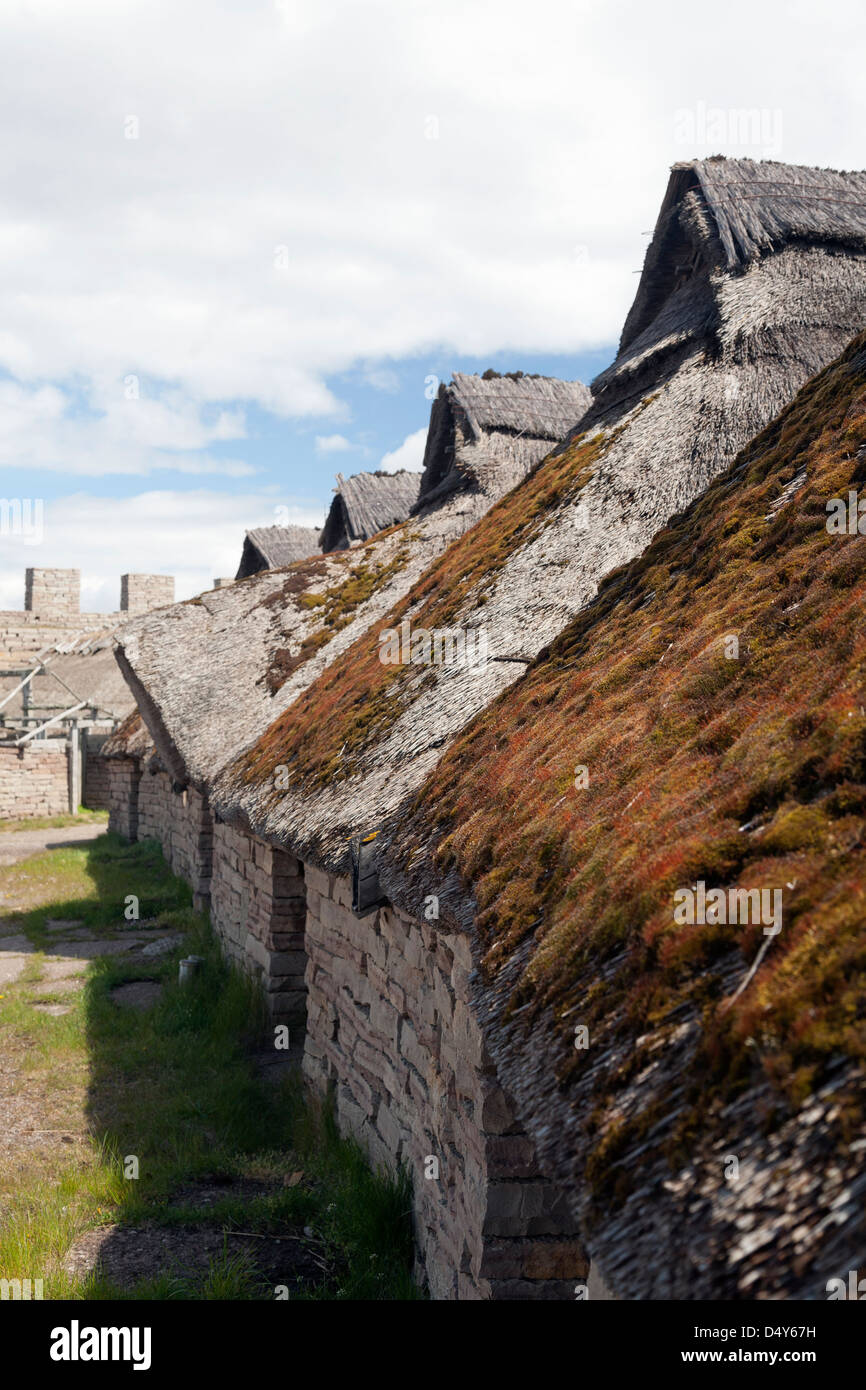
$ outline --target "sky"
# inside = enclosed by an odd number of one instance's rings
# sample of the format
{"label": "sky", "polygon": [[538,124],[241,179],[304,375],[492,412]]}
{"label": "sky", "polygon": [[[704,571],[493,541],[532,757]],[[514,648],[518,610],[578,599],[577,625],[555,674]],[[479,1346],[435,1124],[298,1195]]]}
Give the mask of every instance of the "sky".
{"label": "sky", "polygon": [[25,566],[79,567],[84,610],[116,610],[121,572],[174,573],[180,599],[237,570],[245,529],[282,520],[321,524],[337,472],[420,467],[431,398],[453,371],[523,370],[588,381],[612,359],[673,162],[714,153],[842,168],[864,168],[863,6],[841,0],[820,14],[801,0],[728,3],[723,12],[689,3],[602,3],[586,0],[170,0],[0,0],[0,501],[0,607],[22,607]]}

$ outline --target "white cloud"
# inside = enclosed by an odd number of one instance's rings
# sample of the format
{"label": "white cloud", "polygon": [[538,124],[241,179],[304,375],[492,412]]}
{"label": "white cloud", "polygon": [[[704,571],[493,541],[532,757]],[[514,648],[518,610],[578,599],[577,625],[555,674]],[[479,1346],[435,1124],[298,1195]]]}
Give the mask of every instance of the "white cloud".
{"label": "white cloud", "polygon": [[203,489],[186,492],[150,491],[125,499],[89,496],[79,492],[45,504],[41,543],[30,544],[21,537],[4,535],[0,579],[0,608],[23,608],[25,567],[79,568],[82,572],[82,608],[86,611],[113,611],[119,607],[119,576],[125,572],[172,573],[176,579],[176,598],[184,599],[211,587],[215,578],[234,575],[239,564],[245,529],[288,522],[319,527],[324,523],[321,506],[301,499],[265,497],[255,493],[238,496]]}
{"label": "white cloud", "polygon": [[26,386],[7,378],[0,381],[0,465],[94,476],[110,473],[143,474],[162,468],[195,474],[209,473],[235,477],[253,474],[254,468],[243,460],[217,458],[202,452],[212,443],[241,439],[246,434],[242,412],[216,409],[208,422],[199,406],[176,391],[165,391],[161,399],[147,398],[135,377],[124,383],[94,382],[84,413],[72,395],[55,386]]}
{"label": "white cloud", "polygon": [[380,469],[389,472],[394,472],[404,469],[412,471],[420,471],[423,467],[423,460],[427,436],[427,428],[425,427],[407,436],[398,448],[384,455],[379,466]]}
{"label": "white cloud", "polygon": [[371,369],[364,373],[363,379],[365,383],[377,391],[392,394],[400,390],[400,378],[393,369],[387,368]]}
{"label": "white cloud", "polygon": [[[124,0],[42,0],[4,7],[0,23],[0,123],[15,135],[0,146],[0,364],[22,390],[2,439],[6,463],[83,473],[150,470],[180,452],[205,452],[215,439],[242,438],[238,401],[291,417],[347,418],[326,379],[361,363],[374,390],[393,389],[392,369],[376,365],[444,347],[462,354],[575,351],[616,342],[672,162],[696,152],[680,143],[682,113],[707,108],[763,110],[781,118],[780,158],[842,168],[861,165],[865,91],[859,68],[861,6],[840,0],[814,48],[814,8],[801,0],[730,0],[722,27],[714,10],[670,0],[662,28],[652,6],[580,0],[536,0],[530,23],[522,0],[498,0],[495,9],[458,0],[357,4],[355,0]],[[133,419],[115,393],[129,374],[156,384]],[[80,392],[96,413],[76,419],[63,401]],[[737,130],[730,153],[763,153],[742,146]]]}
{"label": "white cloud", "polygon": [[339,433],[326,436],[315,436],[315,447],[317,452],[324,453],[343,452],[348,451],[356,447],[344,436]]}

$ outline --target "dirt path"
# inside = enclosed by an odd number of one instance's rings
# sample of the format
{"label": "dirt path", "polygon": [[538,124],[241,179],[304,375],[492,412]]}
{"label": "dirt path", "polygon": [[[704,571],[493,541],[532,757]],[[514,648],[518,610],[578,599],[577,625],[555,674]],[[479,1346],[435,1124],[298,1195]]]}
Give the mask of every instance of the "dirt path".
{"label": "dirt path", "polygon": [[22,830],[0,833],[0,868],[9,866],[49,849],[66,847],[94,839],[105,832],[105,826],[103,822],[96,821],[77,825],[48,829]]}

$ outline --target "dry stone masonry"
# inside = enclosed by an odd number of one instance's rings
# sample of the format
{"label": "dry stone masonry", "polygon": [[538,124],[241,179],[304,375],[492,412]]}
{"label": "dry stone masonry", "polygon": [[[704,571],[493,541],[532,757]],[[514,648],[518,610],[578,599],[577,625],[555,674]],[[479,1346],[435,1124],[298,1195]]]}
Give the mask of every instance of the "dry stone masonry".
{"label": "dry stone masonry", "polygon": [[174,599],[174,580],[172,576],[140,574],[127,574],[121,576],[121,591],[120,604],[121,612],[133,615],[145,613],[155,608],[173,603]]}
{"label": "dry stone masonry", "polygon": [[120,609],[109,613],[82,612],[80,606],[80,571],[76,569],[44,568],[27,568],[25,572],[25,610],[0,610],[0,650],[23,657],[44,650],[47,646],[69,643],[87,633],[112,630],[133,617],[174,601],[174,580],[172,576],[128,574],[121,576]]}
{"label": "dry stone masonry", "polygon": [[288,1024],[293,1044],[304,1038],[303,1069],[307,1082],[320,1096],[332,1098],[341,1133],[355,1137],[374,1163],[392,1172],[404,1165],[412,1181],[417,1275],[436,1299],[574,1299],[576,1288],[585,1288],[589,1272],[565,1193],[539,1171],[534,1145],[497,1077],[470,1002],[471,955],[467,941],[384,905],[361,919],[352,912],[350,879],[329,874],[254,835],[247,827],[212,820],[205,798],[192,788],[178,789],[152,759],[110,758],[110,828],[130,838],[158,838],[173,869],[192,884],[200,907],[209,903],[212,923],[227,957],[261,984],[273,1025]]}
{"label": "dry stone masonry", "polygon": [[[173,872],[187,881],[192,887],[194,906],[205,909],[209,903],[213,838],[213,824],[206,798],[194,789],[177,787],[165,771],[152,766],[145,769],[138,781],[137,832],[138,839],[157,839],[161,845],[164,855]],[[137,784],[123,770],[118,775],[118,781],[132,794]],[[131,806],[126,814],[131,821],[133,814]],[[121,791],[111,801],[120,800]],[[118,830],[120,816],[115,816]],[[110,829],[114,827],[110,813]]]}
{"label": "dry stone masonry", "polygon": [[213,850],[210,915],[228,957],[262,983],[270,1016],[277,1022],[303,1028],[306,1004],[304,932],[305,918],[305,887],[303,866],[293,855],[269,845],[239,828],[217,822],[213,828]]}
{"label": "dry stone masonry", "polygon": [[66,813],[69,809],[68,748],[66,739],[33,740],[19,748],[12,745],[0,745],[0,820],[16,818],[46,816]]}
{"label": "dry stone masonry", "polygon": [[442,934],[432,925],[383,906],[360,920],[352,913],[350,880],[305,866],[308,1009],[303,1067],[306,1078],[320,1094],[332,1089],[341,1132],[352,1134],[375,1161],[391,1171],[402,1162],[412,1178],[418,1264],[435,1299],[571,1299],[588,1270],[564,1192],[545,1180],[536,1163],[535,1150],[495,1072],[470,1005],[469,984],[472,961],[466,937]]}

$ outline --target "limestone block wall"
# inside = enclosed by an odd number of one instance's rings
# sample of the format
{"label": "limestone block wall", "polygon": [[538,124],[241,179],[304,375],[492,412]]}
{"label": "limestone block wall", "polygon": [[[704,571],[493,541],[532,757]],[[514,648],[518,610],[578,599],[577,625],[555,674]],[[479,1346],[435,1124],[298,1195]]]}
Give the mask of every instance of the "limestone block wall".
{"label": "limestone block wall", "polygon": [[36,568],[27,568],[25,572],[25,609],[40,615],[43,620],[65,621],[72,618],[80,612],[80,571],[76,569]]}
{"label": "limestone block wall", "polygon": [[17,659],[25,659],[53,646],[70,644],[94,632],[110,631],[128,621],[130,617],[174,601],[174,578],[168,575],[121,575],[121,600],[119,609],[111,612],[93,613],[80,611],[80,571],[76,569],[28,568],[25,572],[25,610],[0,610],[0,646]]}
{"label": "limestone block wall", "polygon": [[138,805],[138,794],[141,772],[139,760],[134,758],[113,758],[107,760],[108,782],[107,807],[109,811],[109,830],[114,831],[130,841],[135,841],[138,837],[139,812]]}
{"label": "limestone block wall", "polygon": [[73,613],[62,621],[58,618],[19,610],[1,610],[0,615],[0,641],[4,650],[13,655],[15,660],[25,660],[58,645],[72,644],[90,634],[109,630],[118,626],[129,615],[117,613]]}
{"label": "limestone block wall", "polygon": [[65,738],[32,740],[18,749],[11,745],[0,745],[0,819],[54,815],[69,812],[68,743]]}
{"label": "limestone block wall", "polygon": [[306,1004],[304,933],[305,909],[305,888],[302,864],[291,854],[271,846],[238,827],[216,822],[213,829],[213,855],[210,910],[212,923],[228,957],[261,982],[271,1018],[295,1028],[303,1028]]}
{"label": "limestone block wall", "polygon": [[176,789],[167,773],[147,767],[142,771],[138,786],[138,839],[154,838],[161,844],[164,855],[173,872],[187,881],[193,889],[193,900],[196,908],[206,908],[209,902],[213,845],[213,823],[206,797],[193,788]]}
{"label": "limestone block wall", "polygon": [[351,883],[306,866],[307,1029],[303,1065],[306,1078],[318,1091],[333,1090],[340,1129],[355,1136],[373,1160],[391,1169],[405,1163],[412,1177],[418,1265],[435,1299],[575,1299],[575,1284],[585,1281],[588,1270],[565,1193],[547,1180],[537,1167],[533,1142],[522,1127],[511,1100],[498,1081],[469,1000],[470,951],[465,937],[446,934],[386,907],[360,920],[351,913]]}
{"label": "limestone block wall", "polygon": [[[260,981],[273,1020],[305,1029],[303,1071],[313,1090],[333,1098],[340,1131],[357,1139],[372,1161],[392,1171],[405,1164],[412,1181],[417,1274],[435,1300],[574,1300],[576,1285],[587,1285],[589,1270],[565,1193],[539,1170],[534,1145],[497,1076],[470,1001],[471,956],[467,940],[385,907],[359,920],[352,912],[350,880],[329,875],[238,826],[210,821],[205,800],[192,790],[175,791],[167,774],[145,768],[137,785],[138,836],[158,838],[173,869],[200,890],[207,881],[212,923],[228,958]],[[111,826],[121,831],[133,822],[137,768],[134,760],[113,759]]]}
{"label": "limestone block wall", "polygon": [[120,607],[125,616],[145,613],[154,608],[174,603],[174,578],[166,575],[134,574],[121,575]]}

